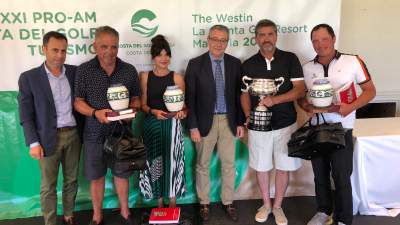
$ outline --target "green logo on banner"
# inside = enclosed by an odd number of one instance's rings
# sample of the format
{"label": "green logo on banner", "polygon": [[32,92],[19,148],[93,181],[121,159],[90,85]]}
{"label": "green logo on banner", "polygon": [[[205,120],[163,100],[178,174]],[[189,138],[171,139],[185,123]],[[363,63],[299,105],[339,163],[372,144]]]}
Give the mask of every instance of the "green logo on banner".
{"label": "green logo on banner", "polygon": [[147,27],[139,23],[143,20],[141,19],[146,19],[149,21],[153,21],[156,17],[156,15],[151,11],[146,9],[142,9],[138,11],[132,16],[131,22],[132,30],[140,34],[144,37],[150,37],[154,35],[157,31],[158,29],[158,25],[157,25],[154,27]]}

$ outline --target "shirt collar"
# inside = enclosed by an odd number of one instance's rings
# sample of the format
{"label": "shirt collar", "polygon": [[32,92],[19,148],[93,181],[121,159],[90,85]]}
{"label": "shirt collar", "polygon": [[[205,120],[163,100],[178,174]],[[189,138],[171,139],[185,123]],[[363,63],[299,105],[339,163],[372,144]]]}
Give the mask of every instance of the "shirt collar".
{"label": "shirt collar", "polygon": [[[331,61],[334,59],[338,60],[342,54],[343,53],[338,52],[340,51],[334,50],[336,51],[335,55],[332,59]],[[320,56],[316,55],[313,61],[315,62],[313,63],[319,63],[319,62],[318,59],[319,61],[319,57]]]}
{"label": "shirt collar", "polygon": [[210,52],[209,51],[209,56],[212,62],[215,60],[221,60],[221,63],[224,59],[224,54],[219,58],[214,58]]}
{"label": "shirt collar", "polygon": [[[282,51],[280,49],[276,48],[275,49],[275,53],[274,51],[273,59],[275,60],[281,56],[282,55]],[[263,61],[265,61],[265,57],[262,55],[260,49],[257,54],[258,54],[260,58],[262,58]],[[272,59],[271,61],[273,61]]]}
{"label": "shirt collar", "polygon": [[55,78],[61,78],[65,76],[65,73],[66,69],[64,65],[62,66],[62,70],[60,75],[59,76],[55,76],[48,68],[46,64],[46,63],[45,61],[44,66],[45,70],[47,75]]}
{"label": "shirt collar", "polygon": [[[115,68],[113,72],[116,71],[118,71],[122,66],[122,61],[121,59],[117,57],[116,60],[116,64]],[[100,64],[99,60],[97,56],[96,55],[94,59],[95,65],[96,67],[100,69],[102,69],[101,65]]]}

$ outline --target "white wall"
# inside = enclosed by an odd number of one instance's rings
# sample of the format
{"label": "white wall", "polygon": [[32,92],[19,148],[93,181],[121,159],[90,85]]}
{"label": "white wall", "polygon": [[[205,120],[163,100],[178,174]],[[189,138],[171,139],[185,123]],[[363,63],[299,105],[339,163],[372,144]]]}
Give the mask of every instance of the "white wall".
{"label": "white wall", "polygon": [[400,74],[399,70],[400,36],[400,0],[385,0],[381,1],[375,0],[342,0],[342,11],[339,50],[343,52],[361,55],[364,60],[375,84],[377,88],[377,96],[373,102],[384,102],[393,101],[397,102],[398,112],[400,103]]}

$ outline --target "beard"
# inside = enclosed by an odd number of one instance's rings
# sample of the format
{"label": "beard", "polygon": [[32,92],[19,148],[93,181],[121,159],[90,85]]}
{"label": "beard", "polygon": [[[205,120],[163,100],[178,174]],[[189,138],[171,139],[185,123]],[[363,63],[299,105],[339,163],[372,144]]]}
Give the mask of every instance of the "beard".
{"label": "beard", "polygon": [[269,42],[265,42],[262,44],[262,48],[264,52],[271,52],[275,49],[275,45],[273,43]]}

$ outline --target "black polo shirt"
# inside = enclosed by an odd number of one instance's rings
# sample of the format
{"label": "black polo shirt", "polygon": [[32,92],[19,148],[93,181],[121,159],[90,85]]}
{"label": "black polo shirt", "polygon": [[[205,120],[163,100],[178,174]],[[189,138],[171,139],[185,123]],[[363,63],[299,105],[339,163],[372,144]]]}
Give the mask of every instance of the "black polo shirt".
{"label": "black polo shirt", "polygon": [[[140,86],[138,78],[138,74],[134,66],[121,60],[118,57],[117,59],[115,68],[110,77],[100,65],[100,63],[97,57],[96,57],[91,60],[82,64],[78,67],[75,82],[75,97],[83,98],[88,105],[96,109],[104,109],[106,108],[111,109],[107,99],[107,89],[113,84],[121,83],[128,89],[130,97],[136,96],[140,96]],[[86,116],[86,119],[84,133],[84,141],[102,144],[105,136],[108,132],[112,124],[106,125],[101,123],[96,119],[90,116]]]}
{"label": "black polo shirt", "polygon": [[[292,81],[299,80],[304,80],[302,68],[298,58],[294,53],[283,51],[276,48],[273,58],[268,66],[265,57],[259,52],[248,59],[242,64],[242,76],[247,76],[253,78],[260,78],[273,79],[281,77],[284,77],[284,82],[279,89],[277,95],[283,94],[289,91],[293,88]],[[267,108],[272,111],[273,115],[271,121],[272,129],[275,130],[286,127],[296,122],[296,112],[293,102],[286,102]],[[251,96],[251,106],[253,110],[259,104],[259,96]],[[242,88],[245,88],[244,84],[242,84]]]}

